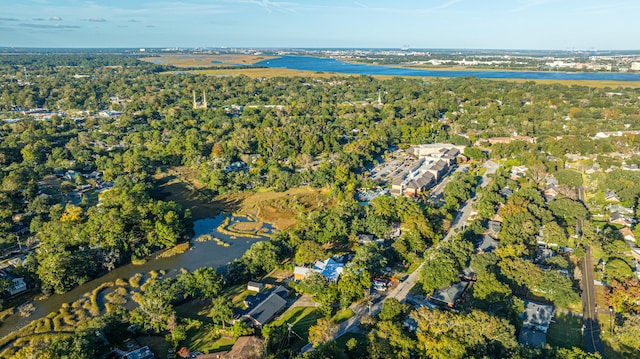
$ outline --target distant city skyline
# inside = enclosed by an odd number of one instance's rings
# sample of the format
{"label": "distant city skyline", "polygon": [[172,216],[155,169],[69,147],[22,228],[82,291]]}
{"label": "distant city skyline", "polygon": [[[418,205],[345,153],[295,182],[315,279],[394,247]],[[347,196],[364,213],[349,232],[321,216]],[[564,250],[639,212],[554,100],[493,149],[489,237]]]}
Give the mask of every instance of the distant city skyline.
{"label": "distant city skyline", "polygon": [[325,0],[321,1],[287,0],[167,0],[163,1],[133,0],[88,1],[80,0],[0,0],[0,46],[29,47],[207,47],[386,48],[400,48],[408,45],[413,48],[582,50],[640,50],[640,23],[636,19],[640,11],[640,0],[596,1],[592,0],[399,0],[394,2],[381,0]]}

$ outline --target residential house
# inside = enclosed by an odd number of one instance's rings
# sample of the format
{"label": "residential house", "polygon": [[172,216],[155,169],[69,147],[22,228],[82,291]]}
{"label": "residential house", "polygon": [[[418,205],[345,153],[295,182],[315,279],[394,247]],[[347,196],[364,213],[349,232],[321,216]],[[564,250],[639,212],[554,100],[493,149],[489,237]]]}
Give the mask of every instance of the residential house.
{"label": "residential house", "polygon": [[636,241],[635,236],[633,232],[630,228],[626,227],[619,230],[620,234],[623,236],[626,241],[634,242]]}
{"label": "residential house", "polygon": [[495,236],[497,236],[500,231],[501,231],[502,223],[498,221],[494,220],[490,220],[487,222],[487,226],[490,232]]}
{"label": "residential house", "polygon": [[19,294],[26,291],[28,289],[23,277],[16,277],[3,271],[0,275],[0,277],[7,279],[10,283],[6,289],[7,292],[12,296]]}
{"label": "residential house", "polygon": [[289,289],[283,286],[279,285],[265,291],[256,293],[255,295],[250,295],[246,297],[243,302],[248,309],[249,310],[268,298],[272,294],[276,294],[283,298],[287,297],[289,293]]}
{"label": "residential house", "polygon": [[450,308],[455,308],[458,302],[468,287],[471,282],[465,281],[461,281],[446,288],[435,291],[429,300],[439,305],[444,306]]}
{"label": "residential house", "polygon": [[81,175],[79,172],[71,170],[69,170],[64,174],[63,178],[69,181],[74,181],[76,177],[81,176]]}
{"label": "residential house", "polygon": [[92,171],[91,173],[83,175],[85,178],[89,179],[93,179],[98,180],[102,179],[103,173],[104,172],[98,171]]}
{"label": "residential house", "polygon": [[546,185],[555,186],[553,187],[557,187],[559,186],[559,182],[558,181],[554,176],[550,175],[546,177],[545,180]]}
{"label": "residential house", "polygon": [[391,281],[389,279],[385,278],[375,278],[372,282],[373,288],[377,291],[383,292],[387,290],[391,285]]}
{"label": "residential house", "polygon": [[507,198],[513,195],[513,190],[508,187],[504,187],[499,190],[499,195],[500,193],[503,197],[507,197]]}
{"label": "residential house", "polygon": [[358,234],[358,243],[362,245],[364,244],[373,242],[375,238],[374,235],[370,234]]}
{"label": "residential house", "polygon": [[260,292],[264,287],[264,284],[262,283],[251,281],[247,283],[247,290],[256,292]]}
{"label": "residential house", "polygon": [[618,212],[613,212],[610,216],[609,222],[614,224],[623,225],[627,227],[631,227],[634,223],[633,219],[622,213]]}
{"label": "residential house", "polygon": [[338,279],[344,268],[345,263],[340,263],[336,261],[332,258],[329,258],[323,261],[317,261],[314,265],[313,270],[319,273],[325,277],[328,281],[336,283]]}
{"label": "residential house", "polygon": [[533,301],[525,300],[525,311],[521,315],[523,322],[518,341],[522,345],[541,346],[546,343],[546,334],[554,316],[554,307],[551,305],[547,305]]}
{"label": "residential house", "polygon": [[547,202],[551,201],[555,199],[559,193],[559,190],[557,186],[547,184],[543,193],[545,198]]}
{"label": "residential house", "polygon": [[123,350],[116,349],[109,354],[108,358],[127,359],[155,359],[155,356],[148,346],[145,346],[132,350],[128,352],[121,351]]}
{"label": "residential house", "polygon": [[391,225],[390,239],[394,239],[399,238],[402,234],[402,232],[401,227],[399,222],[392,222]]}
{"label": "residential house", "polygon": [[302,267],[298,266],[294,267],[294,280],[303,280],[313,272],[319,273],[320,275],[324,276],[327,280],[335,283],[338,279],[344,268],[345,264],[335,260],[333,258],[329,258],[323,261],[317,261],[312,268]]}
{"label": "residential house", "polygon": [[409,332],[416,333],[418,329],[418,324],[416,320],[409,316],[407,316],[403,322],[403,325]]}
{"label": "residential house", "polygon": [[249,320],[251,324],[258,328],[260,328],[271,321],[279,313],[286,307],[287,301],[275,291],[270,291],[270,295],[248,310],[244,316],[245,318]]}
{"label": "residential house", "polygon": [[244,162],[240,161],[236,161],[227,166],[224,167],[223,172],[227,173],[239,171],[247,169],[248,167]]}
{"label": "residential house", "polygon": [[607,210],[612,213],[616,212],[627,215],[631,215],[634,214],[634,210],[631,208],[622,206],[618,204],[608,204],[606,207]]}
{"label": "residential house", "polygon": [[549,242],[547,240],[544,235],[543,229],[545,228],[543,225],[542,227],[538,234],[535,236],[537,244],[541,246],[548,247],[553,247],[557,248],[559,247],[557,243]]}
{"label": "residential house", "polygon": [[538,264],[542,264],[547,259],[552,257],[556,255],[556,253],[551,249],[547,248],[543,246],[538,246],[536,249],[535,254],[535,258],[534,262]]}
{"label": "residential house", "polygon": [[528,169],[526,166],[513,166],[510,171],[510,175],[512,179],[517,179],[526,176],[526,173]]}
{"label": "residential house", "polygon": [[499,243],[498,241],[488,234],[485,234],[480,237],[480,239],[474,243],[476,253],[489,253],[494,251],[498,247]]}
{"label": "residential house", "polygon": [[294,269],[294,280],[297,281],[303,280],[312,272],[313,272],[312,268],[303,267],[299,266],[295,266]]}
{"label": "residential house", "polygon": [[[376,239],[373,234],[358,234],[358,243],[362,245],[369,243],[375,242],[380,244],[384,244],[384,239],[379,239],[381,238]],[[341,262],[340,260],[336,260],[337,262]]]}
{"label": "residential house", "polygon": [[248,308],[243,316],[245,318],[253,325],[259,328],[271,321],[272,319],[286,307],[287,303],[286,298],[290,291],[285,287],[279,285],[271,289],[245,298],[244,303]]}
{"label": "residential house", "polygon": [[610,190],[606,190],[605,193],[605,200],[608,202],[612,202],[619,203],[620,201],[619,197],[618,196],[614,191]]}
{"label": "residential house", "polygon": [[640,171],[640,167],[638,165],[634,164],[629,165],[625,164],[621,166],[621,169],[627,171]]}

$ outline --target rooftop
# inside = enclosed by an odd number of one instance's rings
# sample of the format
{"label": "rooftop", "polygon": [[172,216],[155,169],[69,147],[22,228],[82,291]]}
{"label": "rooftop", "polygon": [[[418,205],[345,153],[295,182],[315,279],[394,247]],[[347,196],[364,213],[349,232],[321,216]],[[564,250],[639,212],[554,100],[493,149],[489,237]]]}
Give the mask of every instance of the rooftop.
{"label": "rooftop", "polygon": [[461,281],[450,286],[446,288],[437,290],[431,297],[431,299],[440,302],[444,303],[450,306],[454,306],[457,301],[466,289],[469,282],[465,281]]}
{"label": "rooftop", "polygon": [[314,266],[313,269],[324,276],[327,280],[335,282],[337,281],[344,268],[344,264],[336,261],[331,258],[329,258],[324,261],[317,261]]}
{"label": "rooftop", "polygon": [[246,314],[246,316],[252,319],[261,326],[268,323],[275,315],[277,313],[285,307],[287,303],[287,301],[273,291],[265,300],[261,302],[255,307]]}
{"label": "rooftop", "polygon": [[524,301],[525,311],[521,315],[523,319],[523,328],[528,328],[546,333],[554,315],[554,306],[526,300]]}

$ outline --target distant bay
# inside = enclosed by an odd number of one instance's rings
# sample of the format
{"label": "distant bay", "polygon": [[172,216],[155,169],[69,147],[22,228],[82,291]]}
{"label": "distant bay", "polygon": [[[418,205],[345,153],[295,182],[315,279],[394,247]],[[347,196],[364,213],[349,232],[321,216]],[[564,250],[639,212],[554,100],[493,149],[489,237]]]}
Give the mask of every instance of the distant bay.
{"label": "distant bay", "polygon": [[479,71],[475,70],[463,71],[439,70],[428,70],[392,67],[376,65],[358,64],[349,63],[331,58],[326,58],[302,56],[284,56],[259,62],[255,65],[271,68],[281,68],[319,72],[347,74],[430,77],[458,77],[471,76],[480,78],[495,79],[553,80],[580,80],[603,81],[640,81],[640,73],[596,72],[565,72],[537,71]]}

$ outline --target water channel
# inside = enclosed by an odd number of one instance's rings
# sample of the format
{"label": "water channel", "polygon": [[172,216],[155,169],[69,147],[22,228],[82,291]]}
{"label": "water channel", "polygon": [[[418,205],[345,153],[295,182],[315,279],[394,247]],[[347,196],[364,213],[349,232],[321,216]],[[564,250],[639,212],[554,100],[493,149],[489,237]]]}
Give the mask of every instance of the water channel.
{"label": "water channel", "polygon": [[[26,318],[22,317],[18,314],[14,314],[6,318],[0,326],[0,337],[5,336],[11,332],[33,321],[44,317],[51,312],[58,311],[64,303],[70,303],[82,298],[84,294],[89,292],[106,282],[113,282],[119,278],[126,280],[138,273],[145,273],[164,270],[167,276],[175,276],[182,268],[191,271],[205,266],[214,267],[220,267],[242,256],[247,249],[254,243],[267,239],[267,237],[252,238],[237,236],[233,238],[229,235],[220,232],[216,229],[224,220],[224,216],[220,215],[214,218],[199,219],[194,222],[194,235],[191,240],[191,248],[183,254],[179,254],[166,258],[149,258],[146,263],[139,265],[128,264],[117,268],[101,277],[83,284],[66,293],[52,295],[47,298],[32,301],[36,308],[32,315]],[[199,242],[194,239],[204,234],[209,234],[230,245],[228,247],[219,245],[214,241]],[[267,233],[273,232],[273,227],[265,223]],[[231,222],[246,221],[246,219],[234,217]]]}
{"label": "water channel", "polygon": [[450,70],[434,70],[418,69],[349,63],[331,58],[324,58],[304,56],[283,56],[278,58],[266,60],[257,63],[256,65],[272,68],[284,68],[288,69],[345,74],[429,77],[457,77],[472,76],[480,78],[503,79],[548,80],[565,80],[626,81],[640,81],[640,73],[596,72],[568,72],[546,71],[493,71],[471,70],[460,71]]}

